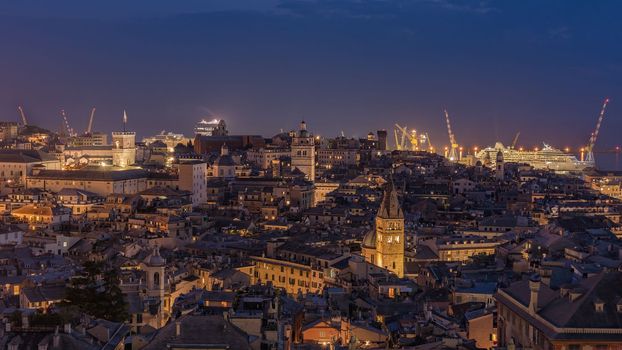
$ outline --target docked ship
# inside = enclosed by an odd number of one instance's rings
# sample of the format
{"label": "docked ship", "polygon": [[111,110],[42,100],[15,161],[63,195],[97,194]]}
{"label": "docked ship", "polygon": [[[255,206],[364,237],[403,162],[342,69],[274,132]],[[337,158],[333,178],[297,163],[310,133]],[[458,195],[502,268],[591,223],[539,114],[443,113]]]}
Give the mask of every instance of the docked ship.
{"label": "docked ship", "polygon": [[501,142],[497,142],[494,147],[489,147],[482,149],[476,153],[475,157],[484,164],[494,164],[498,152],[501,151],[505,162],[520,163],[528,164],[536,169],[546,169],[558,172],[576,172],[595,167],[593,161],[579,161],[576,156],[564,152],[543,142],[543,148],[535,150],[520,150],[509,147],[505,147]]}

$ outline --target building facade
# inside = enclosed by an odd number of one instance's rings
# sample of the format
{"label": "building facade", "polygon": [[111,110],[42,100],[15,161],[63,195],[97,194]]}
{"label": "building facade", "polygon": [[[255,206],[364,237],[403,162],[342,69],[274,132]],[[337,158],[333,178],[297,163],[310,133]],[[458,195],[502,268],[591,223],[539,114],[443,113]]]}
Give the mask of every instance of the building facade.
{"label": "building facade", "polygon": [[303,173],[308,180],[313,182],[315,179],[315,144],[313,136],[307,131],[306,123],[302,120],[299,131],[298,130],[292,139],[291,152],[291,167],[292,171],[297,169]]}
{"label": "building facade", "polygon": [[135,144],[136,132],[123,131],[121,132],[113,132],[112,135],[113,147],[112,151],[113,159],[113,165],[121,167],[129,166],[134,164],[136,160],[136,146]]}

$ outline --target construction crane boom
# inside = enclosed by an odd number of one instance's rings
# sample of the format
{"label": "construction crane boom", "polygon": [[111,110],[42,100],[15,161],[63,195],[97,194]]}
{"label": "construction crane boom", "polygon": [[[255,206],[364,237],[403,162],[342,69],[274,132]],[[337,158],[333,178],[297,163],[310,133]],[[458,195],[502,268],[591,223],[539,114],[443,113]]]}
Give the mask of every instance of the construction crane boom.
{"label": "construction crane boom", "polygon": [[88,126],[86,132],[86,134],[91,134],[92,130],[93,122],[96,109],[94,106],[91,110]]}
{"label": "construction crane boom", "polygon": [[449,154],[449,159],[452,161],[458,160],[458,156],[457,151],[459,146],[452,131],[451,126],[449,115],[447,110],[445,108],[444,112],[446,121],[451,148]]}
{"label": "construction crane boom", "polygon": [[447,127],[450,141],[452,144],[456,144],[455,136],[452,131],[451,126],[449,115],[447,110],[445,108],[444,112],[445,114]]}
{"label": "construction crane boom", "polygon": [[606,98],[603,103],[597,122],[596,127],[594,131],[590,136],[589,143],[586,150],[587,152],[586,161],[592,163],[595,161],[593,151],[599,132],[605,113],[608,104],[610,100]]}
{"label": "construction crane boom", "polygon": [[515,136],[511,145],[511,149],[514,149],[516,146],[518,139],[520,135],[520,131],[518,132],[517,132]]}
{"label": "construction crane boom", "polygon": [[25,114],[21,105],[17,107],[19,113],[22,121],[23,126],[27,126],[28,125],[27,120]]}
{"label": "construction crane boom", "polygon": [[66,113],[64,109],[62,109],[61,112],[61,116],[63,119],[64,125],[67,132],[68,136],[75,136],[73,129],[70,127]]}
{"label": "construction crane boom", "polygon": [[407,138],[411,145],[411,150],[415,151],[418,150],[419,144],[416,134],[416,131],[410,132],[408,131],[407,127],[403,127],[397,124],[395,124],[396,130],[395,129],[396,134],[398,129],[401,133],[401,136],[402,140],[400,146],[403,150],[404,146],[404,139]]}
{"label": "construction crane boom", "polygon": [[394,131],[395,144],[396,150],[402,150],[401,148],[401,144],[400,146],[398,138],[398,133],[396,129],[392,130]]}

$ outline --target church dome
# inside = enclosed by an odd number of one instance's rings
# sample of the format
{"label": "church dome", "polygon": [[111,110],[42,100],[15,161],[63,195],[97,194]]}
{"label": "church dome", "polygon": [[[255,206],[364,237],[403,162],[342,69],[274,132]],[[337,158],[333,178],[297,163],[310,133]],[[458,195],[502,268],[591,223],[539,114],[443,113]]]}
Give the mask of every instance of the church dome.
{"label": "church dome", "polygon": [[376,233],[375,228],[372,228],[371,230],[366,233],[364,237],[362,242],[362,246],[365,248],[375,249],[376,247]]}
{"label": "church dome", "polygon": [[154,267],[167,265],[166,264],[165,260],[160,254],[159,249],[157,246],[152,253],[148,256],[146,258],[144,261],[146,265]]}

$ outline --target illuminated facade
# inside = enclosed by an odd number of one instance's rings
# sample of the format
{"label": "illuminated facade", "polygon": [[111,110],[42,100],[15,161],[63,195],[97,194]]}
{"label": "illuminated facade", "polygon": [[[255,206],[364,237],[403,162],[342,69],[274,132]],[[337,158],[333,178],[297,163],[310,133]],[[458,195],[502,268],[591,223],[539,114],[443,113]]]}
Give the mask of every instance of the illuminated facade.
{"label": "illuminated facade", "polygon": [[291,156],[291,167],[292,171],[297,169],[303,173],[308,180],[313,182],[315,179],[315,145],[313,136],[307,131],[306,124],[303,120],[297,133],[292,137]]}
{"label": "illuminated facade", "polygon": [[124,167],[132,165],[135,163],[136,155],[136,147],[135,143],[136,133],[134,132],[123,131],[121,132],[113,132],[112,135],[113,147],[112,151],[113,159],[113,165],[121,167]]}
{"label": "illuminated facade", "polygon": [[208,121],[204,120],[199,121],[195,126],[194,130],[196,135],[207,136],[225,136],[229,133],[226,128],[226,124],[224,120],[213,119]]}
{"label": "illuminated facade", "polygon": [[323,270],[317,269],[310,266],[293,262],[276,259],[261,257],[253,257],[254,269],[252,279],[252,284],[259,283],[265,284],[270,283],[276,288],[282,288],[289,294],[297,294],[299,291],[305,294],[310,293],[321,293],[324,286],[324,275]]}

